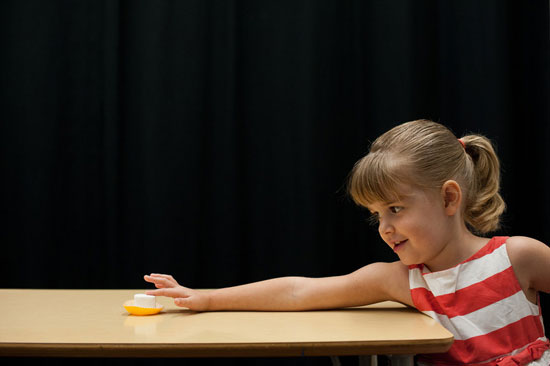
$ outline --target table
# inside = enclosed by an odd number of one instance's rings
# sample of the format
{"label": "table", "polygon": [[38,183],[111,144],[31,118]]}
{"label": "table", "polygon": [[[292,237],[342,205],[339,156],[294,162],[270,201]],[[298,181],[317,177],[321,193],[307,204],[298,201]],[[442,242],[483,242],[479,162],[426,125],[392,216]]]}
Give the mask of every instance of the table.
{"label": "table", "polygon": [[445,352],[453,342],[452,334],[433,320],[415,310],[394,302],[385,302],[364,307],[322,311],[292,312],[207,312],[199,313],[176,307],[171,299],[158,297],[157,301],[165,307],[160,314],[149,316],[134,316],[127,313],[122,304],[145,290],[47,290],[3,289],[0,293],[0,356],[79,357],[266,357],[368,355],[379,354],[408,355],[420,353]]}

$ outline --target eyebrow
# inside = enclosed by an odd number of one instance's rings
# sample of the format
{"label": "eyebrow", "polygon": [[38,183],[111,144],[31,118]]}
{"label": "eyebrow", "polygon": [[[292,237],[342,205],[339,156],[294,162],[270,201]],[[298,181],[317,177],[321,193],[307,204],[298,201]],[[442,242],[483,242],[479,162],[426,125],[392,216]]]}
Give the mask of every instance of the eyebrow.
{"label": "eyebrow", "polygon": [[[413,195],[407,194],[399,194],[396,199],[391,201],[384,202],[380,203],[385,206],[390,206],[395,205],[400,203],[404,203],[404,201],[406,201],[410,199]],[[366,207],[371,213],[375,213],[377,211],[374,211],[371,207],[367,206]]]}
{"label": "eyebrow", "polygon": [[399,194],[396,199],[397,200],[390,201],[386,204],[393,204],[404,201],[411,199],[413,196],[413,194]]}
{"label": "eyebrow", "polygon": [[394,200],[386,202],[383,203],[384,206],[393,206],[404,203],[407,200],[412,196],[408,195],[400,195],[397,200]]}

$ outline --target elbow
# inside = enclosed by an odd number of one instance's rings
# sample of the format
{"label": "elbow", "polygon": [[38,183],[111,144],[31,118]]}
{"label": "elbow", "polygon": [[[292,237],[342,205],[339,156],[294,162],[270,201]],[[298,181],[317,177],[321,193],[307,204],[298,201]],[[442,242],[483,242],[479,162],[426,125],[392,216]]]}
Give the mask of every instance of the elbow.
{"label": "elbow", "polygon": [[289,290],[287,294],[287,302],[288,310],[295,311],[299,311],[312,310],[316,308],[315,303],[314,295],[313,284],[314,279],[303,277],[289,277]]}

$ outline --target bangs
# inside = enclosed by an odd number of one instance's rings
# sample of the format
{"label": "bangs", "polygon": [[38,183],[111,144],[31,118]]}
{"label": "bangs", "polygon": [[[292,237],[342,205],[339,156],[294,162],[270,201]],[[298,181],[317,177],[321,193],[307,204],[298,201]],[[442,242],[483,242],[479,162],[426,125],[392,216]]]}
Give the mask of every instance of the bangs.
{"label": "bangs", "polygon": [[376,202],[391,202],[400,200],[399,188],[405,181],[408,175],[404,166],[402,159],[398,159],[392,154],[373,153],[371,152],[357,162],[352,171],[348,186],[348,190],[355,203],[361,206],[365,207]]}

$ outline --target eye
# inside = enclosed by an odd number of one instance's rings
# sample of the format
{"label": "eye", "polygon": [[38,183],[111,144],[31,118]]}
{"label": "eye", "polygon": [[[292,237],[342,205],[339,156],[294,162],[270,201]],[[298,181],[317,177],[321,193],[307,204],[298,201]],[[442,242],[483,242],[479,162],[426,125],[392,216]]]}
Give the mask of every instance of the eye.
{"label": "eye", "polygon": [[403,208],[404,207],[397,206],[393,206],[389,208],[392,213],[396,214],[400,212]]}

